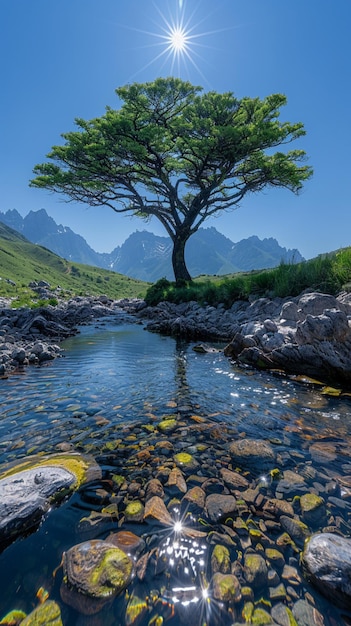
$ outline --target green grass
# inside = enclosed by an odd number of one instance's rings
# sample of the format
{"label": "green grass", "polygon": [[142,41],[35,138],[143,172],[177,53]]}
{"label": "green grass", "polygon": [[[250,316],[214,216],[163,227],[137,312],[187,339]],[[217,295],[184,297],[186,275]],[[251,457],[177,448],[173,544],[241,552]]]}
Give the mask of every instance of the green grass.
{"label": "green grass", "polygon": [[229,308],[236,300],[247,300],[249,296],[264,297],[293,297],[308,289],[335,295],[343,290],[351,292],[351,248],[346,248],[335,252],[319,256],[314,259],[297,264],[287,264],[283,263],[276,268],[267,270],[244,273],[223,277],[208,277],[202,276],[195,280],[181,285],[162,279],[147,289],[146,300],[148,304],[154,305],[162,300],[166,300],[177,303],[191,301],[196,301],[202,304],[216,305],[222,303]]}
{"label": "green grass", "polygon": [[[15,231],[0,223],[0,296],[17,298],[14,302],[14,306],[31,306],[39,303],[37,296],[28,286],[30,282],[43,280],[49,283],[52,289],[61,288],[63,297],[75,295],[106,295],[111,298],[117,299],[127,297],[144,297],[149,283],[136,280],[111,271],[67,261],[43,247],[30,243]],[[15,285],[7,281],[12,281]]]}
{"label": "green grass", "polygon": [[[251,296],[283,297],[296,296],[306,289],[310,289],[335,295],[342,290],[351,291],[351,247],[317,257],[299,264],[282,264],[273,269],[235,274],[223,277],[200,276],[196,280],[178,285],[163,278],[152,285],[114,272],[67,261],[43,247],[30,243],[17,232],[0,223],[0,296],[14,298],[13,306],[38,306],[49,301],[40,301],[35,293],[28,286],[31,281],[46,280],[54,291],[60,285],[62,297],[68,297],[78,295],[105,295],[115,299],[127,297],[146,297],[147,304],[156,304],[162,300],[166,300],[178,303],[193,300],[200,302],[215,305],[222,303],[228,308],[237,300],[246,300]],[[50,303],[55,304],[56,293],[53,297]]]}

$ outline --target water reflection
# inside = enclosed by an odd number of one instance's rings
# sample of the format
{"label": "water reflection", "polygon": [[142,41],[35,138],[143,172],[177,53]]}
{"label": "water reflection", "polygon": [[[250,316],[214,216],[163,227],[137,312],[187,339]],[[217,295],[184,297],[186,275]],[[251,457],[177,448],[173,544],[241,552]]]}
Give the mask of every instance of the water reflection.
{"label": "water reflection", "polygon": [[[125,503],[137,498],[144,499],[147,481],[156,474],[167,491],[167,471],[174,467],[174,453],[184,452],[196,457],[196,485],[206,480],[216,488],[222,468],[234,469],[227,451],[231,442],[244,437],[268,440],[273,447],[281,471],[262,474],[262,467],[251,473],[249,492],[239,503],[237,517],[227,524],[226,532],[238,542],[241,550],[232,549],[233,561],[243,561],[243,552],[271,539],[259,512],[255,518],[256,499],[289,497],[297,510],[301,486],[328,499],[328,514],[338,532],[350,533],[349,512],[351,480],[350,399],[324,397],[319,390],[301,386],[287,379],[236,368],[220,353],[198,354],[185,342],[148,333],[138,326],[85,328],[81,335],[66,342],[66,356],[46,367],[29,369],[25,373],[0,382],[0,462],[10,461],[35,453],[65,450],[88,452],[95,456],[103,469],[102,482],[84,487],[59,509],[50,513],[36,533],[12,545],[0,557],[0,618],[15,606],[29,612],[41,585],[59,602],[60,572],[55,579],[52,574],[60,563],[62,552],[77,542],[92,538],[102,538],[126,525],[124,518]],[[129,597],[121,597],[93,622],[105,625],[114,623],[158,626],[167,621],[171,624],[218,625],[231,624],[241,618],[241,612],[217,600],[210,584],[211,532],[222,533],[222,525],[202,526],[191,510],[173,502],[174,493],[167,493],[165,502],[173,517],[173,522],[161,528],[153,524],[145,537],[148,543],[147,566],[150,575],[134,583]],[[79,624],[90,626],[91,622],[65,607],[65,626]],[[159,424],[166,417],[177,416],[178,432],[160,432]],[[128,529],[144,536],[145,524],[131,524]],[[296,556],[292,548],[286,548],[287,563]],[[188,485],[193,485],[190,472],[186,474]],[[301,478],[301,482],[293,482],[296,472]],[[298,591],[302,597],[305,591],[300,584]]]}

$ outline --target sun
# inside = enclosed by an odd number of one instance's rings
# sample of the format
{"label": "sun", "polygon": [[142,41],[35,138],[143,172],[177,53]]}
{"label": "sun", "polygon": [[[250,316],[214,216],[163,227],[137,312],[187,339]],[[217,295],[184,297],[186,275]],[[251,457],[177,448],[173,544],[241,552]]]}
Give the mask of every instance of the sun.
{"label": "sun", "polygon": [[189,36],[187,34],[186,30],[181,26],[171,26],[168,37],[170,47],[176,55],[177,54],[184,53],[187,48],[189,40]]}
{"label": "sun", "polygon": [[201,24],[209,19],[210,15],[203,16],[199,19],[195,18],[196,8],[186,17],[185,0],[179,0],[178,9],[167,17],[164,5],[162,10],[155,1],[151,4],[161,18],[153,22],[156,30],[146,30],[132,29],[153,39],[153,43],[144,46],[144,48],[154,47],[159,49],[150,61],[138,69],[130,78],[130,81],[150,66],[158,64],[159,72],[167,67],[170,75],[185,76],[188,80],[191,70],[201,76],[206,84],[208,82],[200,68],[207,60],[202,53],[206,53],[206,49],[210,48],[209,44],[204,44],[203,40],[220,32],[219,30],[203,32],[200,28]]}

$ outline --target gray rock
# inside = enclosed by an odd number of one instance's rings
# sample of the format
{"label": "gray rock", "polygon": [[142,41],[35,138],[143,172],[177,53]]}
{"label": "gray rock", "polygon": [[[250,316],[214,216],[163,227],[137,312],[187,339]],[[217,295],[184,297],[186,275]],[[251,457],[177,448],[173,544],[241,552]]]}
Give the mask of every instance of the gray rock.
{"label": "gray rock", "polygon": [[310,580],[319,590],[324,595],[333,602],[344,608],[349,608],[351,600],[351,539],[342,537],[331,533],[319,533],[312,536],[306,544],[302,559],[302,563],[307,576]]}
{"label": "gray rock", "polygon": [[210,494],[206,499],[205,505],[208,517],[214,524],[223,518],[228,517],[236,511],[236,500],[233,496],[229,495],[214,494]]}
{"label": "gray rock", "polygon": [[48,465],[22,471],[0,480],[0,541],[5,542],[12,536],[23,533],[37,524],[50,505],[50,496],[57,494],[60,490],[71,487],[76,481],[75,475],[63,468]]}
{"label": "gray rock", "polygon": [[311,606],[306,600],[299,600],[294,604],[292,613],[298,625],[299,626],[324,626],[326,623],[323,616],[319,610],[315,606]]}
{"label": "gray rock", "polygon": [[256,440],[246,438],[232,443],[229,448],[229,452],[235,463],[244,468],[253,468],[257,470],[265,470],[274,464],[276,456],[272,446],[267,442],[263,440]]}

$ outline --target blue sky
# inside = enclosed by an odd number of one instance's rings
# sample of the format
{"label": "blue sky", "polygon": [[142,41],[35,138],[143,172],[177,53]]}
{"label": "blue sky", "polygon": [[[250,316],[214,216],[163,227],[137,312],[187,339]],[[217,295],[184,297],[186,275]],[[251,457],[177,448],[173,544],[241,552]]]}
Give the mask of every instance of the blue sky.
{"label": "blue sky", "polygon": [[[61,143],[61,133],[74,129],[74,117],[90,119],[104,114],[106,105],[119,107],[114,88],[130,82],[146,82],[172,73],[210,90],[231,91],[237,96],[264,97],[272,93],[285,93],[289,104],[282,109],[281,120],[304,122],[307,135],[291,146],[306,150],[315,174],[298,197],[286,190],[271,189],[244,199],[239,209],[206,223],[236,241],[254,234],[261,238],[274,237],[286,248],[298,248],[306,258],[351,244],[351,221],[350,208],[351,186],[350,163],[351,137],[350,112],[351,0],[169,0],[0,0],[1,125],[0,212],[16,208],[22,215],[43,208],[58,222],[83,235],[94,249],[109,252],[133,231],[146,229],[165,234],[158,222],[146,225],[139,219],[117,215],[107,208],[88,208],[79,204],[65,203],[60,196],[28,187],[34,164],[43,162],[52,145]],[[160,35],[181,15],[192,37],[191,60],[174,65],[164,52],[165,44]]]}

